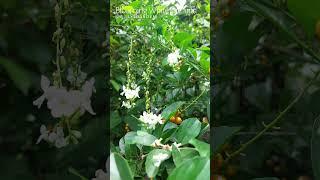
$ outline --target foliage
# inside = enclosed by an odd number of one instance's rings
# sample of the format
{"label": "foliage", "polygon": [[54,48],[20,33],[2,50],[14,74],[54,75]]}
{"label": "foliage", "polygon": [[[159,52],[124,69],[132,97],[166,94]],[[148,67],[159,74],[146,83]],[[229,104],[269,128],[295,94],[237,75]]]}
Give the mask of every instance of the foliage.
{"label": "foliage", "polygon": [[210,10],[209,1],[171,1],[171,5],[165,1],[138,0],[140,1],[111,1],[111,34],[110,38],[111,60],[111,76],[110,83],[112,87],[111,110],[113,115],[110,122],[111,132],[112,152],[117,153],[126,159],[135,178],[146,177],[157,179],[209,179],[209,148],[208,140],[209,126],[209,76],[210,72],[209,23],[209,14]]}
{"label": "foliage", "polygon": [[[214,27],[213,48],[215,60],[214,67],[214,93],[213,132],[211,140],[214,149],[211,169],[215,177],[231,179],[252,179],[260,177],[276,177],[274,178],[258,178],[261,179],[319,179],[317,170],[319,169],[316,149],[318,145],[317,133],[318,121],[314,122],[319,113],[317,100],[319,88],[318,77],[319,65],[319,22],[320,18],[318,1],[276,0],[271,1],[263,0],[240,0],[236,1],[223,1],[215,2],[213,23]],[[241,127],[240,131],[231,131],[237,127]]]}

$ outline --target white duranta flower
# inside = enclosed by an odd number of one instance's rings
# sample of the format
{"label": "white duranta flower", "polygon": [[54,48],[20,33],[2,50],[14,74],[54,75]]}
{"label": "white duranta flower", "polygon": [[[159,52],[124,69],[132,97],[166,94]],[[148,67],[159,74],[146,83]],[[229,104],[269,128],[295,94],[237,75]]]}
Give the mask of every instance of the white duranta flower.
{"label": "white duranta flower", "polygon": [[55,130],[50,132],[49,129],[48,131],[45,125],[41,125],[40,130],[41,135],[39,137],[36,143],[37,144],[41,142],[41,140],[44,140],[55,145],[58,149],[59,148],[66,146],[68,144],[64,136],[63,128],[59,126],[54,129]]}
{"label": "white duranta flower", "polygon": [[47,106],[51,111],[53,117],[57,118],[65,116],[69,116],[76,112],[77,110],[81,110],[81,112],[87,111],[93,115],[95,115],[91,106],[91,97],[93,92],[95,92],[94,84],[95,80],[92,78],[84,83],[81,90],[73,90],[67,91],[67,89],[63,87],[50,86],[50,81],[47,77],[43,76],[41,78],[41,87],[44,92],[43,95],[33,102],[39,109],[46,98],[48,101]]}
{"label": "white duranta flower", "polygon": [[172,53],[169,54],[167,58],[167,60],[170,66],[174,66],[175,65],[179,62],[179,58],[181,58],[180,54],[180,50],[178,49],[176,50]]}
{"label": "white duranta flower", "polygon": [[165,123],[163,122],[161,114],[157,115],[152,113],[153,112],[149,113],[148,113],[144,111],[143,114],[144,115],[140,115],[139,120],[144,123],[146,124],[148,129],[155,129],[156,124],[161,124]]}
{"label": "white duranta flower", "polygon": [[123,85],[122,90],[124,91],[119,94],[126,97],[126,99],[131,100],[135,99],[136,98],[140,98],[139,95],[140,87],[136,85],[132,85],[132,88],[124,86]]}
{"label": "white duranta flower", "polygon": [[159,167],[162,161],[163,161],[169,158],[169,155],[165,153],[160,153],[158,154],[153,156],[154,164],[156,167]]}
{"label": "white duranta flower", "polygon": [[135,103],[131,103],[130,101],[123,101],[122,104],[121,108],[122,107],[126,107],[128,109],[133,108],[131,107],[135,106]]}

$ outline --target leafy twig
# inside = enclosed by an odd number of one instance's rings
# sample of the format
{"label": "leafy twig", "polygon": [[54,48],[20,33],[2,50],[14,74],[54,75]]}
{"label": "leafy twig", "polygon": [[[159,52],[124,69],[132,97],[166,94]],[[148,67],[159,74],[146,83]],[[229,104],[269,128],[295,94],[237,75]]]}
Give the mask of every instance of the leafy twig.
{"label": "leafy twig", "polygon": [[300,99],[317,78],[319,76],[320,72],[317,72],[317,73],[314,77],[307,85],[294,99],[276,118],[270,123],[266,125],[264,129],[261,131],[255,136],[250,140],[244,144],[242,144],[240,148],[229,155],[225,162],[227,162],[233,158],[238,155],[262,136],[270,129],[274,127],[283,117]]}

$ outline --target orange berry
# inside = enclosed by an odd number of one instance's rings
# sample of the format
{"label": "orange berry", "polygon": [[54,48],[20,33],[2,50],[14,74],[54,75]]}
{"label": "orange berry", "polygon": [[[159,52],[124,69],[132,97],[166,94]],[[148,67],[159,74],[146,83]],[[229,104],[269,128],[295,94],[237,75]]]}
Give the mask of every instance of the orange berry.
{"label": "orange berry", "polygon": [[181,117],[176,117],[175,122],[177,124],[181,124],[182,122],[182,121]]}
{"label": "orange berry", "polygon": [[174,117],[173,115],[170,119],[171,122],[175,123],[176,119],[175,115]]}

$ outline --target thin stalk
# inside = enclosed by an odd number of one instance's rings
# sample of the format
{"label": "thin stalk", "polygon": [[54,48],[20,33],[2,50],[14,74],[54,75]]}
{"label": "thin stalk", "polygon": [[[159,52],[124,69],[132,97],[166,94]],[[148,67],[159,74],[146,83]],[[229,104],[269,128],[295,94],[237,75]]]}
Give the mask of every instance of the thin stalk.
{"label": "thin stalk", "polygon": [[249,146],[259,139],[262,136],[270,129],[274,127],[283,117],[301,98],[317,78],[318,77],[320,72],[318,72],[314,77],[306,86],[293,100],[283,111],[279,113],[279,114],[271,123],[267,124],[263,130],[261,131],[255,136],[250,140],[244,144],[242,144],[240,148],[229,155],[225,162],[227,162],[233,158],[238,155],[243,151]]}

